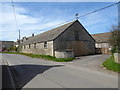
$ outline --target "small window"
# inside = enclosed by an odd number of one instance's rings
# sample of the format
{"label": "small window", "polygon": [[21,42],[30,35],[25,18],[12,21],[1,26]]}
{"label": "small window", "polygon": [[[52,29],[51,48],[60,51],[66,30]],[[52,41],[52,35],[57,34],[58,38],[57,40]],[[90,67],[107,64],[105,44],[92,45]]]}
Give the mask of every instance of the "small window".
{"label": "small window", "polygon": [[31,46],[29,43],[29,50]]}
{"label": "small window", "polygon": [[44,48],[47,49],[47,42],[44,42]]}
{"label": "small window", "polygon": [[36,44],[35,42],[34,47],[36,50]]}

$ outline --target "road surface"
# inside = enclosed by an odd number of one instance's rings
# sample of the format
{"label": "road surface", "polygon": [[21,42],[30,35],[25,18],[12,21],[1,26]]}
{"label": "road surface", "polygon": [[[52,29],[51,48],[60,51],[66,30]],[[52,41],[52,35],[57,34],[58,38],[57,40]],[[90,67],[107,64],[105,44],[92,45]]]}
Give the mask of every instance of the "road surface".
{"label": "road surface", "polygon": [[84,68],[97,71],[106,73],[116,75],[118,75],[118,73],[108,70],[105,69],[102,65],[102,64],[105,60],[111,56],[111,55],[104,54],[100,54],[98,55],[94,55],[84,56],[76,57],[76,59],[71,62],[67,62],[65,63],[73,66],[79,67],[79,66]]}
{"label": "road surface", "polygon": [[[116,75],[111,74],[90,69],[86,69],[85,67],[81,66],[74,65],[69,62],[68,63],[56,62],[46,60],[31,58],[26,56],[13,54],[2,54],[2,60],[4,60],[8,62],[10,70],[11,70],[13,78],[14,78],[15,86],[18,88],[118,88],[118,76]],[[104,56],[102,54],[101,56],[97,55],[99,56],[94,56],[94,58],[98,59],[103,57],[104,60]],[[93,56],[91,56],[92,59],[93,57]],[[91,61],[90,57],[89,57],[89,58]]]}

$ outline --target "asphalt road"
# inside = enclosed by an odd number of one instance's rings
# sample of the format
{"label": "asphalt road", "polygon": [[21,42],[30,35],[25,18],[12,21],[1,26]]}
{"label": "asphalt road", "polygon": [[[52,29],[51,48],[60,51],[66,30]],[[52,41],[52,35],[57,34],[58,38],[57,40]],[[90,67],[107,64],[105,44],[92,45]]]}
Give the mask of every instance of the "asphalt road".
{"label": "asphalt road", "polygon": [[[4,60],[8,62],[10,70],[11,70],[14,79],[15,85],[16,87],[21,88],[118,88],[118,76],[116,75],[111,74],[99,71],[97,71],[93,69],[88,69],[83,66],[77,65],[72,62],[77,62],[75,61],[66,63],[56,62],[39,59],[31,58],[26,56],[20,55],[7,54],[3,54],[2,56],[2,60]],[[99,56],[101,55],[96,56],[97,55],[93,56],[89,56],[89,58],[86,57],[87,61],[93,59],[93,57],[97,60],[97,59],[101,58],[105,59],[104,55]],[[79,60],[78,62],[80,63]],[[73,64],[70,64],[71,63]]]}
{"label": "asphalt road", "polygon": [[80,67],[81,68],[82,66],[85,70],[85,68],[88,69],[93,70],[91,71],[95,70],[94,71],[102,72],[115,75],[118,75],[118,73],[108,70],[105,69],[102,65],[102,64],[105,60],[111,56],[111,55],[104,54],[100,54],[98,55],[94,55],[84,56],[76,57],[76,59],[71,62],[69,62],[65,63],[73,66]]}

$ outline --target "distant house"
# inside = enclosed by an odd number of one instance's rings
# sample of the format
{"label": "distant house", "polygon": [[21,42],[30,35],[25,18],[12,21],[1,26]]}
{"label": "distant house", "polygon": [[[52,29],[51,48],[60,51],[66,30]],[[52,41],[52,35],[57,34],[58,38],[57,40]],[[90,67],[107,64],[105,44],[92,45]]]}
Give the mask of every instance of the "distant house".
{"label": "distant house", "polygon": [[91,54],[95,54],[95,40],[93,38],[82,25],[78,20],[77,20],[70,22],[66,24],[51,30],[40,34],[30,38],[30,39],[27,40],[22,43],[22,47],[21,52],[24,53],[41,54],[49,55],[53,56],[57,56],[55,54],[56,51],[60,51],[60,52],[69,50],[73,50],[75,56],[86,55]]}
{"label": "distant house", "polygon": [[14,41],[0,41],[0,51],[5,51],[10,48],[14,46]]}
{"label": "distant house", "polygon": [[95,48],[96,46],[96,53],[109,54],[112,47],[108,42],[109,38],[110,38],[111,34],[110,32],[106,33],[102,33],[96,34],[92,34],[92,36],[96,41]]}
{"label": "distant house", "polygon": [[25,41],[31,38],[32,37],[34,37],[34,34],[31,35],[33,36],[27,37],[23,37],[23,38],[19,40],[18,38],[17,40],[14,44],[16,48],[17,47],[20,45],[18,44],[21,44]]}

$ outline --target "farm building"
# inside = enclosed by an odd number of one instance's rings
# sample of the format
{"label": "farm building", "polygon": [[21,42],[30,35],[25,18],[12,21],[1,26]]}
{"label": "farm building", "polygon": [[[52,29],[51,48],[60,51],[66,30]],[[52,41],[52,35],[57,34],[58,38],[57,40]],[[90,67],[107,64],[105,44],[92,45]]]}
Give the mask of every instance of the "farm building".
{"label": "farm building", "polygon": [[73,51],[74,55],[76,56],[92,54],[95,54],[95,40],[93,38],[82,25],[78,20],[76,20],[71,22],[70,22],[66,24],[53,29],[48,31],[35,36],[30,38],[30,39],[27,40],[22,43],[22,47],[21,52],[23,53],[40,54],[55,56],[57,56],[58,53],[55,52]]}
{"label": "farm building", "polygon": [[110,51],[112,47],[108,42],[111,35],[111,33],[109,32],[105,33],[93,34],[92,33],[92,37],[96,40],[95,48],[96,46],[96,53],[106,54],[110,54]]}
{"label": "farm building", "polygon": [[5,51],[14,46],[14,41],[0,41],[0,51]]}
{"label": "farm building", "polygon": [[34,37],[34,34],[31,35],[33,36],[27,37],[21,37],[23,38],[19,40],[18,38],[17,40],[14,44],[15,48],[16,47],[20,46],[18,45],[21,44],[25,41],[31,38],[32,37]]}

